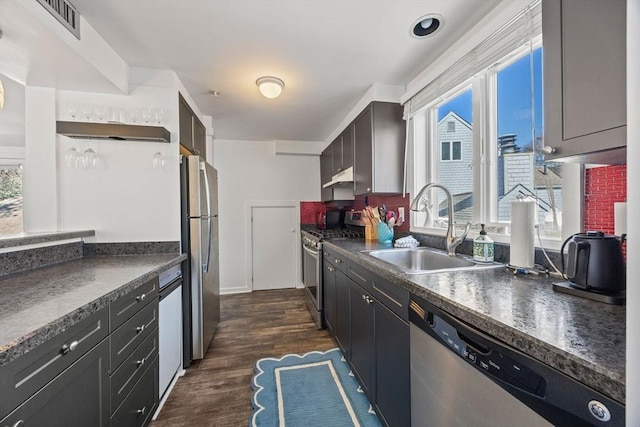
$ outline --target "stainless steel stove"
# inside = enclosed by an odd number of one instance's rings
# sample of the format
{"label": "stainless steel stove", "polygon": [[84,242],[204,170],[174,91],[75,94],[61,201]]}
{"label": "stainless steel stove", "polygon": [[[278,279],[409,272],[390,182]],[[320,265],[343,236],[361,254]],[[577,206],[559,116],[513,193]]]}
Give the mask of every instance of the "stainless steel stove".
{"label": "stainless steel stove", "polygon": [[307,305],[319,329],[323,328],[322,314],[323,310],[323,300],[322,277],[323,253],[322,248],[323,240],[334,239],[364,238],[364,228],[361,224],[350,221],[353,212],[347,212],[345,223],[349,228],[320,229],[309,229],[301,231],[302,249],[302,277],[304,286],[307,296]]}

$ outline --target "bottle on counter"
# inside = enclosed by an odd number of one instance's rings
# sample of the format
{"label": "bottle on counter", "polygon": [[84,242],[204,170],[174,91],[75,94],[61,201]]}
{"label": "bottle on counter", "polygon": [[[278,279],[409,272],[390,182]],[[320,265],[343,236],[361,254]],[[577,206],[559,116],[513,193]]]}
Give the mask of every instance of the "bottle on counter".
{"label": "bottle on counter", "polygon": [[494,243],[492,239],[487,235],[484,224],[480,224],[481,226],[481,230],[478,237],[475,238],[473,242],[473,257],[476,262],[485,262],[489,263],[494,261]]}

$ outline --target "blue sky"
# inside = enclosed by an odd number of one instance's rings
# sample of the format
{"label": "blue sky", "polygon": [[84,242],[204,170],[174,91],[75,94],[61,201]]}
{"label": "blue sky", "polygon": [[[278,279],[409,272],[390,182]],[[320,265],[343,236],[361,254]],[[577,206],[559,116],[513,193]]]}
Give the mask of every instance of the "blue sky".
{"label": "blue sky", "polygon": [[[497,80],[498,96],[498,136],[506,134],[517,134],[516,142],[521,147],[531,143],[531,134],[532,118],[530,78],[530,62],[528,54],[498,73]],[[535,125],[536,135],[542,135],[542,49],[538,49],[533,52],[534,75]],[[438,120],[442,119],[449,111],[453,111],[467,121],[472,124],[472,108],[471,89],[444,104],[438,109]]]}

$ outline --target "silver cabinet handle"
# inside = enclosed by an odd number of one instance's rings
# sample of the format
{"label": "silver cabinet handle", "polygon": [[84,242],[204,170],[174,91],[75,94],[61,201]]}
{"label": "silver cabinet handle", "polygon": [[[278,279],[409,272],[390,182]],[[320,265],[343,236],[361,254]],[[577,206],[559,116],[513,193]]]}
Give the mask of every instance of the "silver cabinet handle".
{"label": "silver cabinet handle", "polygon": [[325,251],[324,253],[323,251],[324,256],[329,256],[330,254],[330,253]]}
{"label": "silver cabinet handle", "polygon": [[136,297],[136,301],[140,302],[144,301],[145,297],[146,299],[146,294],[142,294]]}
{"label": "silver cabinet handle", "polygon": [[63,355],[73,351],[76,349],[79,344],[79,342],[78,341],[74,341],[69,344],[70,345],[65,344],[62,346],[61,351]]}
{"label": "silver cabinet handle", "polygon": [[337,270],[333,267],[329,266],[328,269],[330,272],[333,272]]}
{"label": "silver cabinet handle", "polygon": [[374,302],[373,298],[370,297],[366,295],[362,295],[364,301],[368,304],[372,304]]}
{"label": "silver cabinet handle", "polygon": [[369,192],[371,192],[373,190],[369,187],[367,187],[366,191]]}
{"label": "silver cabinet handle", "polygon": [[136,328],[136,333],[140,333],[144,331],[145,329],[145,325],[142,325]]}
{"label": "silver cabinet handle", "polygon": [[14,423],[11,427],[19,427],[24,425],[25,423],[25,421],[23,420],[18,420],[18,421]]}
{"label": "silver cabinet handle", "polygon": [[335,262],[337,264],[342,263],[342,260],[341,259],[337,259],[336,257]]}
{"label": "silver cabinet handle", "polygon": [[137,367],[143,366],[145,364],[146,360],[146,358],[142,358],[141,360],[137,361]]}
{"label": "silver cabinet handle", "polygon": [[142,407],[144,408],[137,410],[137,413],[143,415],[143,417],[146,413],[146,407]]}

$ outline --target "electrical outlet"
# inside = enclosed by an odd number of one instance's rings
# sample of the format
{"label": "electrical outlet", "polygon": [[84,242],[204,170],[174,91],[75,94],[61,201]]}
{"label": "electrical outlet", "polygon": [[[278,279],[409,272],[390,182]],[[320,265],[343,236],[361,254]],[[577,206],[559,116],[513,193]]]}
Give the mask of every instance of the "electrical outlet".
{"label": "electrical outlet", "polygon": [[399,207],[398,210],[398,218],[400,222],[404,222],[405,218],[405,212],[404,207]]}

